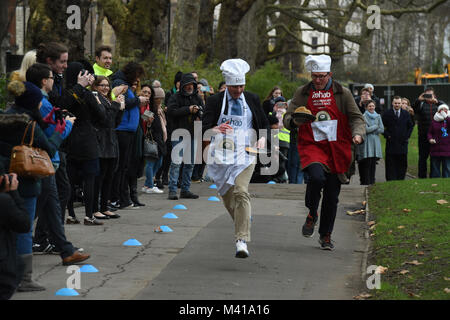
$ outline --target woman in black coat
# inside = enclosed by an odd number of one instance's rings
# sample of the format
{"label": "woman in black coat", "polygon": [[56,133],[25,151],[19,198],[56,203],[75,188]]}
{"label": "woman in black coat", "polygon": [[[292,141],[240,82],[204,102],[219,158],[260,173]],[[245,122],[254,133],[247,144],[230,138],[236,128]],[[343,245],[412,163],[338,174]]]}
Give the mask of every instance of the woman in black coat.
{"label": "woman in black coat", "polygon": [[[100,173],[99,156],[99,144],[97,138],[97,133],[96,124],[101,123],[105,121],[105,109],[99,99],[90,91],[85,88],[93,83],[94,79],[93,75],[83,74],[80,71],[84,69],[82,64],[78,62],[73,62],[69,64],[66,74],[67,88],[67,98],[64,104],[68,110],[77,118],[70,135],[67,139],[67,144],[65,148],[67,155],[67,172],[73,189],[76,183],[82,180],[83,196],[85,207],[85,212],[84,225],[103,225],[103,223],[95,219],[93,212],[94,201],[96,201],[94,192],[95,178]],[[74,219],[73,201],[74,203],[74,192],[73,192],[68,204],[69,214]]]}
{"label": "woman in black coat", "polygon": [[[65,122],[58,122],[54,133],[48,139],[42,130],[47,128],[46,119],[42,118],[39,109],[42,104],[42,94],[39,88],[33,84],[29,82],[12,81],[8,86],[8,91],[15,96],[15,102],[13,106],[0,116],[0,160],[5,168],[9,168],[11,155],[11,151],[14,146],[20,145],[27,125],[30,120],[34,120],[37,124],[35,128],[33,143],[33,147],[37,147],[46,151],[52,159],[62,142],[61,135],[65,127]],[[19,186],[18,191],[24,202],[24,206],[28,214],[31,227],[26,233],[17,234],[17,252],[25,268],[23,277],[19,289],[21,291],[38,291],[46,289],[32,280],[32,226],[35,218],[37,197],[41,191],[40,178],[31,178],[19,177]],[[31,130],[29,130],[24,142],[29,143],[31,136]]]}
{"label": "woman in black coat", "polygon": [[106,114],[105,121],[97,124],[97,137],[99,144],[100,172],[95,181],[95,198],[96,200],[100,197],[100,211],[99,208],[99,201],[94,202],[94,216],[99,219],[118,218],[121,216],[109,211],[107,205],[110,198],[112,183],[119,156],[119,147],[118,140],[115,129],[122,121],[123,111],[125,108],[125,100],[123,95],[118,96],[115,101],[112,101],[111,94],[111,86],[108,78],[103,76],[97,76],[92,86],[93,94],[98,97],[104,108]]}

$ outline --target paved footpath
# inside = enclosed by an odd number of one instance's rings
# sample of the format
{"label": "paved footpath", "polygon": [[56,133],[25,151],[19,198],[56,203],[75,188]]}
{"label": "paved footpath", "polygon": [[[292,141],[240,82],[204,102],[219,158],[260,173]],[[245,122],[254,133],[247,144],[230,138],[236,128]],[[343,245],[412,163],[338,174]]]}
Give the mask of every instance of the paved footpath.
{"label": "paved footpath", "polygon": [[[65,225],[67,238],[76,246],[84,248],[92,257],[83,263],[92,265],[100,272],[92,273],[81,273],[81,286],[76,297],[64,297],[54,295],[58,290],[65,287],[69,274],[58,255],[34,255],[34,278],[46,287],[47,291],[28,293],[15,293],[13,300],[29,299],[35,300],[160,299],[164,300],[219,299],[350,299],[362,291],[361,270],[362,259],[366,245],[364,216],[348,216],[345,211],[359,209],[365,197],[365,187],[359,186],[355,175],[350,184],[342,187],[338,212],[333,235],[336,249],[332,252],[319,250],[317,231],[312,238],[304,238],[300,231],[308,212],[304,205],[305,185],[294,185],[280,184],[275,185],[257,184],[250,185],[253,217],[252,240],[249,244],[250,257],[246,259],[234,258],[235,248],[232,221],[221,202],[208,201],[209,197],[216,196],[215,190],[209,188],[210,183],[193,184],[191,190],[199,194],[200,199],[171,201],[167,199],[167,187],[164,194],[156,195],[140,194],[140,200],[147,205],[138,209],[120,210],[121,219],[107,220],[103,226]],[[127,247],[122,244],[129,239],[137,239],[143,246]],[[153,230],[162,225],[170,227],[174,232],[157,233]],[[168,212],[174,213],[179,219],[162,218]],[[184,204],[188,210],[173,210],[176,204]],[[83,219],[83,208],[77,208],[76,213],[79,220]],[[384,175],[384,167],[378,169],[377,177]]]}

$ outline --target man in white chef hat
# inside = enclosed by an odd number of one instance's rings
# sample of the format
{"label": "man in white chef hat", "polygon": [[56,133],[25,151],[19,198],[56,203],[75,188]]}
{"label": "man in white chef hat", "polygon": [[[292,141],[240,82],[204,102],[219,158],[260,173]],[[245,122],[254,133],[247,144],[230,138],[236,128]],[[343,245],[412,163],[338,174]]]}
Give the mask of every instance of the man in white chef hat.
{"label": "man in white chef hat", "polygon": [[[331,240],[331,236],[334,226],[341,184],[348,182],[348,174],[352,161],[352,144],[361,144],[365,133],[365,121],[355,102],[351,92],[332,78],[331,65],[331,56],[323,55],[310,55],[305,58],[305,69],[311,73],[312,81],[297,89],[285,115],[283,121],[286,128],[290,130],[298,130],[298,138],[297,142],[302,170],[307,173],[307,187],[305,197],[305,205],[310,210],[302,229],[302,234],[306,237],[312,237],[318,218],[318,209],[321,198],[321,194],[323,190],[323,196],[320,215],[319,240],[320,248],[324,250],[333,250],[334,246]],[[305,119],[298,108],[304,106],[317,118],[314,122]]]}
{"label": "man in white chef hat", "polygon": [[227,87],[225,91],[212,96],[207,99],[203,120],[203,130],[213,129],[217,135],[211,140],[210,151],[212,155],[218,147],[214,142],[216,137],[225,135],[232,138],[232,152],[234,161],[221,163],[214,161],[208,161],[208,174],[214,181],[225,206],[234,221],[235,229],[236,258],[245,258],[249,255],[247,244],[250,240],[251,214],[251,206],[248,188],[256,163],[256,157],[246,153],[245,148],[250,146],[261,149],[265,147],[265,137],[259,137],[255,144],[250,145],[251,141],[250,137],[252,132],[258,134],[260,129],[269,129],[269,124],[261,106],[259,98],[256,94],[245,91],[245,75],[250,69],[248,63],[241,59],[230,59],[223,62],[220,68],[223,74]]}

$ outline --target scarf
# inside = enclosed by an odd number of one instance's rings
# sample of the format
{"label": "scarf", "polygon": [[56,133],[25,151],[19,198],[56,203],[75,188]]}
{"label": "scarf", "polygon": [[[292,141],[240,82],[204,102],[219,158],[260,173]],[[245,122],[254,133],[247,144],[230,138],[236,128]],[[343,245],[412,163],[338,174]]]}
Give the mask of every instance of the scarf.
{"label": "scarf", "polygon": [[444,121],[446,118],[450,117],[450,111],[448,112],[443,111],[439,112],[436,112],[433,118],[435,121],[440,122]]}

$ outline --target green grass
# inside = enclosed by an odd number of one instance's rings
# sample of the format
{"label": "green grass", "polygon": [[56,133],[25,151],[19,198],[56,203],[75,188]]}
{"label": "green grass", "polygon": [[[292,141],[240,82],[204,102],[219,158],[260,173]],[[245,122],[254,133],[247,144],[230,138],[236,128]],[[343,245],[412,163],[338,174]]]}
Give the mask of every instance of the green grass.
{"label": "green grass", "polygon": [[[418,180],[395,181],[376,184],[369,189],[369,205],[371,214],[376,222],[376,226],[371,237],[373,241],[368,265],[376,265],[388,268],[387,272],[381,275],[381,289],[372,291],[374,299],[386,300],[411,299],[450,299],[450,293],[445,293],[444,288],[450,288],[450,282],[443,278],[450,278],[450,179],[422,179]],[[407,265],[403,263],[418,260],[421,265]],[[438,204],[436,200],[447,200],[447,204]],[[409,270],[407,274],[399,274],[403,270]],[[404,213],[404,209],[412,210]]]}

